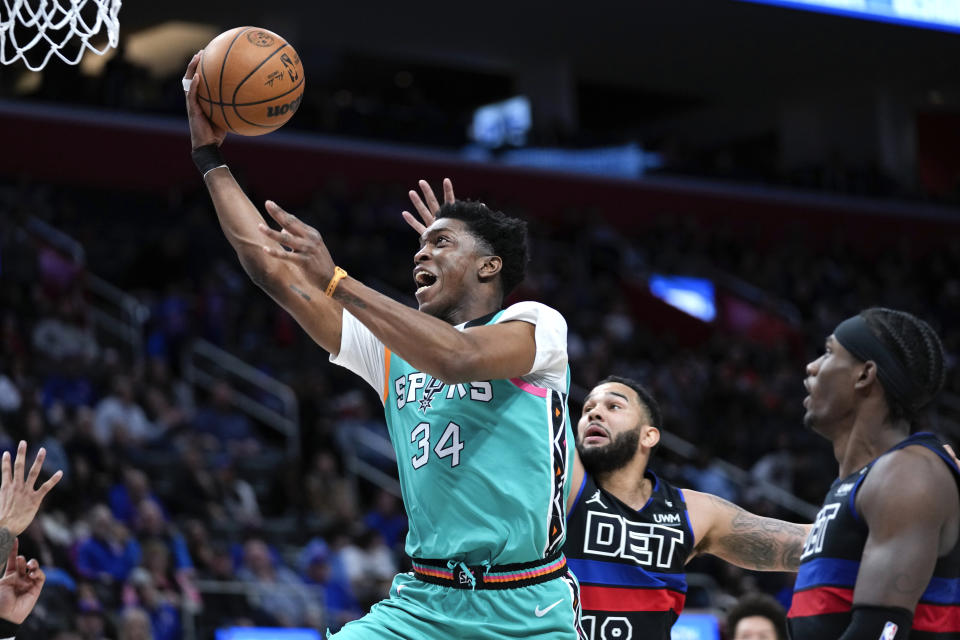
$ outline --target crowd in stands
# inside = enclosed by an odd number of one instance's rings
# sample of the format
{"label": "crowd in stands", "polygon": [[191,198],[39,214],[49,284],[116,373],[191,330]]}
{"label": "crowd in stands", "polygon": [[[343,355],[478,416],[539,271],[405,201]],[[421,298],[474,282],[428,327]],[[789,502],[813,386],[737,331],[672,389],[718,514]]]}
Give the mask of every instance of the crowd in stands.
{"label": "crowd in stands", "polygon": [[[311,76],[295,118],[284,129],[423,147],[470,150],[473,144],[468,134],[475,108],[513,96],[516,82],[510,75],[481,73],[464,68],[410,64],[331,51],[302,49],[300,53]],[[667,175],[683,175],[754,184],[774,184],[835,193],[955,202],[960,194],[954,179],[945,187],[917,186],[892,176],[878,161],[846,159],[838,150],[825,159],[790,169],[781,169],[780,134],[775,130],[718,143],[697,145],[685,132],[657,121],[645,122],[643,113],[653,95],[637,95],[618,107],[629,123],[611,125],[609,101],[624,102],[625,94],[612,87],[597,96],[598,86],[581,87],[575,101],[602,105],[590,120],[563,127],[541,125],[536,116],[526,139],[529,146],[585,149],[618,145],[638,145],[660,158],[650,170]],[[176,71],[160,76],[129,58],[123,40],[98,74],[80,74],[70,65],[52,64],[25,83],[19,67],[0,67],[0,97],[136,113],[183,117],[184,109],[181,79],[192,51]],[[668,102],[651,111],[668,113],[677,108]],[[643,138],[637,133],[647,126],[658,132]]]}
{"label": "crowd in stands", "polygon": [[[206,638],[214,628],[238,624],[337,627],[382,597],[394,573],[409,566],[402,552],[405,519],[397,497],[345,474],[344,459],[356,429],[385,433],[376,395],[350,373],[332,366],[288,316],[249,282],[220,233],[205,192],[152,195],[23,184],[0,184],[0,207],[11,222],[0,229],[0,448],[11,449],[21,437],[48,450],[45,472],[63,469],[66,475],[22,540],[22,553],[40,559],[49,578],[39,605],[18,638],[83,639],[182,638],[185,623]],[[635,377],[649,386],[664,408],[665,428],[700,447],[694,460],[661,450],[653,466],[677,484],[722,495],[761,513],[799,519],[730,477],[716,459],[728,460],[816,505],[834,477],[835,462],[825,442],[801,428],[804,367],[839,320],[871,305],[905,308],[932,322],[945,341],[950,369],[947,390],[960,394],[960,247],[945,241],[920,248],[904,241],[874,252],[845,241],[842,230],[797,229],[772,243],[748,231],[733,233],[664,215],[631,232],[604,224],[600,213],[589,229],[531,216],[533,259],[520,296],[541,300],[560,310],[568,320],[574,404],[595,381],[610,373]],[[797,307],[803,348],[762,344],[734,332],[714,332],[707,341],[692,345],[649,328],[624,295],[651,271],[707,275],[717,268]],[[353,276],[411,303],[411,263],[416,243],[399,214],[406,205],[404,185],[377,185],[355,195],[331,185],[292,210],[320,228],[335,257]],[[294,387],[300,401],[301,459],[283,461],[283,446],[271,432],[234,407],[228,383],[198,393],[181,379],[179,351],[195,337],[211,341]],[[97,334],[82,286],[90,271],[133,293],[150,308],[143,353],[135,357]],[[753,574],[700,558],[690,569],[706,573],[731,597],[758,589],[781,595],[790,591],[790,576]],[[38,216],[83,243],[86,262],[79,266],[37,235],[20,230],[27,216]],[[393,461],[372,456],[369,462],[389,472]],[[717,604],[716,596],[704,595],[687,606]]]}

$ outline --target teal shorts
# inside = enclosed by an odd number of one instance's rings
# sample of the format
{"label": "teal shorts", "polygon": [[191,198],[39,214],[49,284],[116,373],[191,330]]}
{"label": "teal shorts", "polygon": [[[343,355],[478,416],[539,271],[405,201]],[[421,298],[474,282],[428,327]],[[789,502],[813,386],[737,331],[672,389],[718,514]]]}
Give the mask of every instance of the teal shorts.
{"label": "teal shorts", "polygon": [[568,574],[542,583],[512,589],[466,590],[424,582],[410,574],[400,574],[395,577],[388,598],[373,606],[367,615],[344,626],[339,632],[328,637],[334,640],[372,640],[376,639],[405,640],[480,640],[541,638],[545,640],[581,640],[579,587],[572,575]]}

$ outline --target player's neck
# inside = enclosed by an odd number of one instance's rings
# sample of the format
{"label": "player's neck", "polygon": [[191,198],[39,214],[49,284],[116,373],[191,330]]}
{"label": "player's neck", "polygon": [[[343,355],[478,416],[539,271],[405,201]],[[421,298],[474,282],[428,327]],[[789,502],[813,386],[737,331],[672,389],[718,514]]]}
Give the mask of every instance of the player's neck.
{"label": "player's neck", "polygon": [[623,467],[614,471],[598,475],[595,478],[599,486],[625,504],[636,510],[643,508],[651,496],[653,489],[653,482],[645,476],[646,466],[646,459],[639,456]]}
{"label": "player's neck", "polygon": [[833,440],[834,453],[839,465],[839,478],[846,477],[869,463],[909,436],[909,425],[904,421],[890,422],[885,419],[885,414],[871,411],[859,414],[853,420],[852,427]]}
{"label": "player's neck", "polygon": [[465,296],[458,304],[453,306],[442,315],[442,319],[455,326],[492,314],[500,310],[502,305],[502,299],[498,297],[486,296]]}

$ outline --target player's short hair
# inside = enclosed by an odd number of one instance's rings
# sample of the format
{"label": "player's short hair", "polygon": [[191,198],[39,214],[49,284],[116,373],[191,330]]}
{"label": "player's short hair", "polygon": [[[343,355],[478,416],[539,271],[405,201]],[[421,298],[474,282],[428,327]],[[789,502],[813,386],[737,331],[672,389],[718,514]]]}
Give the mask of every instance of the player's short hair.
{"label": "player's short hair", "polygon": [[499,211],[494,210],[479,202],[468,200],[456,200],[455,202],[443,204],[436,215],[437,219],[446,217],[464,221],[472,234],[486,245],[486,249],[503,260],[500,275],[503,297],[507,296],[524,280],[528,261],[527,223],[521,219],[510,217]]}
{"label": "player's short hair", "polygon": [[917,425],[923,412],[932,402],[944,385],[946,377],[945,360],[943,346],[939,337],[929,324],[909,313],[886,308],[874,307],[860,313],[873,333],[899,362],[913,382],[915,392],[907,398],[897,398],[891,390],[884,388],[891,420],[906,420],[913,426]]}
{"label": "player's short hair", "polygon": [[787,640],[786,614],[782,605],[771,596],[761,593],[750,593],[740,598],[727,614],[726,623],[726,633],[727,637],[733,638],[738,623],[744,618],[755,616],[760,616],[771,621],[775,629],[778,640]]}
{"label": "player's short hair", "polygon": [[618,383],[628,387],[635,391],[639,398],[641,404],[652,426],[661,429],[662,415],[658,404],[652,394],[648,389],[635,379],[614,375],[609,375],[598,382],[597,385],[608,383]]}

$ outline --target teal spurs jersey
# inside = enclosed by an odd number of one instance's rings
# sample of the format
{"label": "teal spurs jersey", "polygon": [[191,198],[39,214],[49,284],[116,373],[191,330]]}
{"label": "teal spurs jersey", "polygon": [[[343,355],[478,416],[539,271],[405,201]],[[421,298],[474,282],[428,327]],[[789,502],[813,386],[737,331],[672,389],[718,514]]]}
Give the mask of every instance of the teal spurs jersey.
{"label": "teal spurs jersey", "polygon": [[390,437],[397,455],[402,494],[409,521],[406,551],[412,558],[457,560],[471,565],[531,562],[559,552],[565,537],[565,504],[569,490],[574,441],[567,411],[568,372],[565,321],[557,311],[536,302],[521,302],[497,313],[459,327],[515,321],[534,323],[537,349],[533,370],[521,378],[483,381],[449,385],[416,369],[386,347],[362,324],[344,309],[340,353],[330,360],[357,373],[381,394]]}

